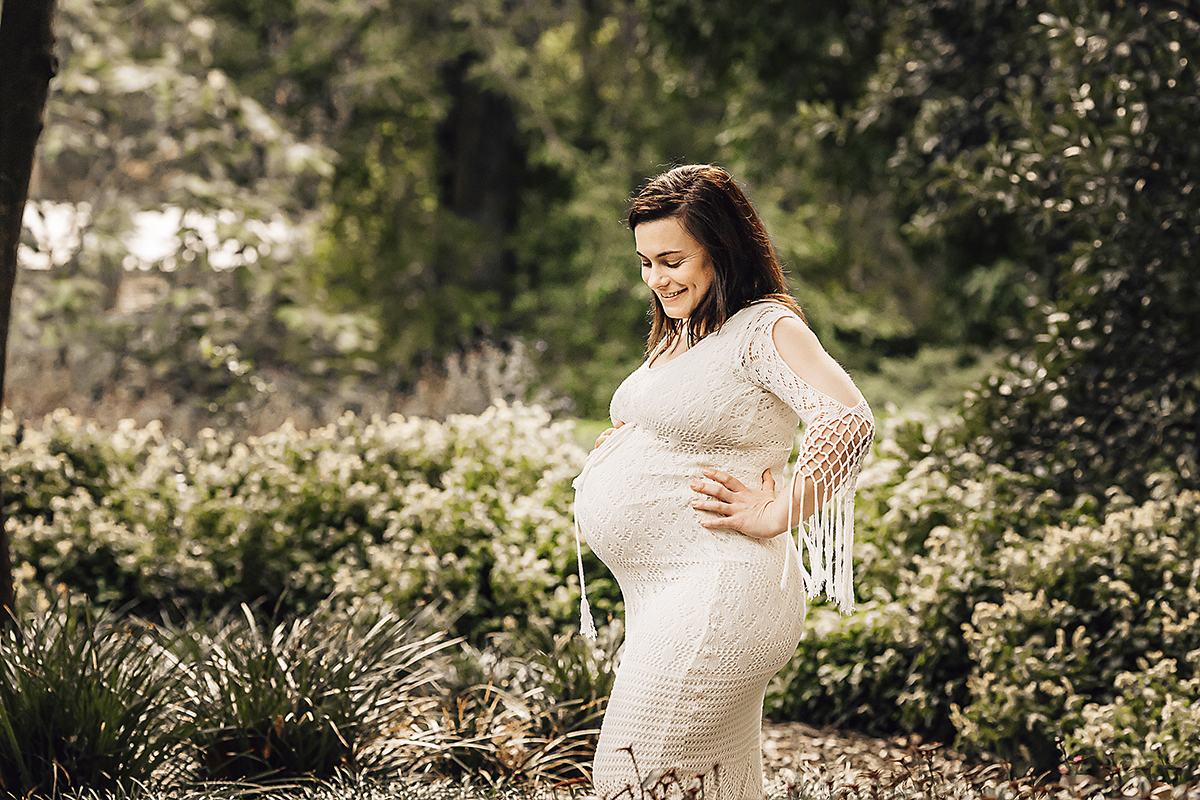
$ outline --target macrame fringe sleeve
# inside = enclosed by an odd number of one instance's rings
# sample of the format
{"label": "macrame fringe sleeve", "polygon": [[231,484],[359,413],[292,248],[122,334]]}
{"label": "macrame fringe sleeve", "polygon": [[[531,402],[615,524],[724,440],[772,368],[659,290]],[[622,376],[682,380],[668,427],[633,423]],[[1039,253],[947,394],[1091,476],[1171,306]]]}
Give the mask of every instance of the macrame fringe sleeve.
{"label": "macrame fringe sleeve", "polygon": [[[863,403],[854,409],[842,408],[841,413],[826,411],[806,425],[788,495],[799,500],[799,508],[803,509],[808,491],[816,492],[814,514],[795,525],[792,516],[793,505],[789,504],[788,535],[797,526],[797,554],[806,592],[811,599],[823,591],[847,615],[854,609],[853,568],[854,502],[857,478],[873,437],[874,423]],[[803,549],[808,551],[808,565],[806,569]]]}
{"label": "macrame fringe sleeve", "polygon": [[[793,313],[779,305],[767,304],[751,329],[745,352],[745,362],[752,380],[791,407],[805,424],[789,494],[803,510],[808,491],[816,492],[814,514],[798,521],[792,517],[793,505],[789,504],[788,535],[798,527],[795,547],[807,596],[812,598],[823,592],[847,614],[854,609],[853,568],[854,499],[858,475],[870,448],[875,429],[873,417],[864,399],[852,409],[816,389],[791,369],[778,353],[771,335],[776,321]],[[807,566],[803,550],[808,552]]]}

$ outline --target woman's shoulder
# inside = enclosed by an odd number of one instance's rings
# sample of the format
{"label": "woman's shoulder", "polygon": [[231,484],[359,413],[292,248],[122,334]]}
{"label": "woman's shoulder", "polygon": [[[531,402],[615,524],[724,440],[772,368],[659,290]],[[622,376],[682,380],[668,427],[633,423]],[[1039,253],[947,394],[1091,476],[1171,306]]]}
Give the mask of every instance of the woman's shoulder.
{"label": "woman's shoulder", "polygon": [[803,317],[791,306],[779,300],[767,298],[752,302],[731,316],[729,322],[735,323],[733,327],[746,331],[760,332],[772,329],[777,322],[786,318],[794,319],[803,324]]}
{"label": "woman's shoulder", "polygon": [[774,347],[773,334],[778,324],[786,320],[798,325],[804,325],[803,318],[791,307],[785,303],[771,298],[765,298],[749,304],[733,314],[726,322],[722,329],[723,338],[738,356],[736,357],[743,363],[754,360],[756,355]]}

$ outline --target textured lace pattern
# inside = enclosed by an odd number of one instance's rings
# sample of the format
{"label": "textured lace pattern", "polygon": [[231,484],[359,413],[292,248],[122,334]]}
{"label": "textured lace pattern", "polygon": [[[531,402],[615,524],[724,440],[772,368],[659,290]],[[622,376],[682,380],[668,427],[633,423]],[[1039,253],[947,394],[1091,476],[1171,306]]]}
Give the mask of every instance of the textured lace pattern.
{"label": "textured lace pattern", "polygon": [[[600,797],[611,797],[636,781],[629,748],[641,777],[656,769],[674,770],[681,778],[718,770],[721,800],[761,799],[762,777],[759,732],[766,684],[792,655],[802,632],[807,597],[823,589],[846,609],[853,603],[850,564],[854,483],[875,428],[865,401],[851,409],[814,389],[782,361],[771,338],[775,323],[792,312],[776,303],[760,303],[736,313],[719,331],[665,364],[644,364],[619,387],[611,403],[612,419],[627,423],[591,454],[576,484],[576,517],[579,531],[620,582],[626,610],[626,642],[614,688],[608,704],[594,766],[594,783]],[[793,443],[798,417],[805,425],[795,480],[811,479],[817,491],[818,512],[800,525],[800,538],[808,552],[806,568],[789,535],[762,540],[700,527],[689,484],[706,466],[724,469],[748,485],[757,486],[766,467],[782,477]]]}

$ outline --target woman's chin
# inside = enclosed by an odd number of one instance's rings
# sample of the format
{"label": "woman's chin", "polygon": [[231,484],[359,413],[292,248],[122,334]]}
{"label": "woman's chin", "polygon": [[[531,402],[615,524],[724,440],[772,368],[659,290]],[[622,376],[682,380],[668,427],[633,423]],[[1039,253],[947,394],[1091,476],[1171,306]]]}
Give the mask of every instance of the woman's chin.
{"label": "woman's chin", "polygon": [[663,309],[665,315],[670,318],[678,320],[686,320],[690,315],[692,309],[685,304],[681,303],[662,303],[660,300],[660,304]]}

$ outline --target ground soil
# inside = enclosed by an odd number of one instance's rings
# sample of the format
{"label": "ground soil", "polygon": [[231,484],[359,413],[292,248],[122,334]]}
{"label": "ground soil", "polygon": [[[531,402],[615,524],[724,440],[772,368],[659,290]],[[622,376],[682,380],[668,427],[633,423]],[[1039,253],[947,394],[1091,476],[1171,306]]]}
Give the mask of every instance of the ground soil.
{"label": "ground soil", "polygon": [[797,722],[772,723],[764,721],[762,729],[762,744],[765,770],[769,777],[785,770],[799,771],[805,764],[812,767],[823,766],[830,771],[887,772],[908,767],[928,766],[945,775],[959,773],[976,765],[965,757],[935,743],[924,742],[918,734],[887,739],[876,738],[850,731],[817,728]]}

